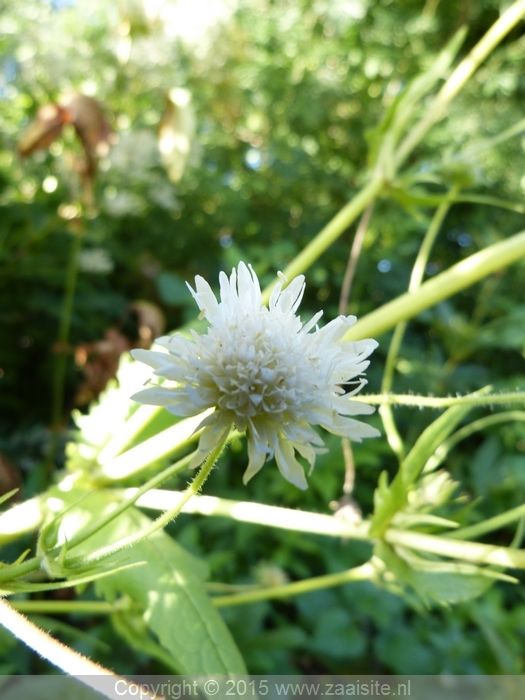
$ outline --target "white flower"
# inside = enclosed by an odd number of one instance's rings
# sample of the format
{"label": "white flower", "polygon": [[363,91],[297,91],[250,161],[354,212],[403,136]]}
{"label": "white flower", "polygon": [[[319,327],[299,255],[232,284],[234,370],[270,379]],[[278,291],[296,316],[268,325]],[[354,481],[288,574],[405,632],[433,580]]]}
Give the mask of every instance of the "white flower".
{"label": "white flower", "polygon": [[296,452],[307,460],[312,468],[323,441],[310,425],[316,424],[335,434],[356,440],[379,435],[377,430],[348,416],[373,413],[374,408],[350,398],[367,382],[361,378],[351,382],[358,385],[347,395],[340,386],[361,375],[369,363],[366,359],[378,345],[374,340],[338,342],[357,319],[341,316],[320,329],[316,325],[323,312],[318,313],[305,325],[295,313],[305,290],[304,276],[296,277],[283,291],[284,275],[272,292],[268,308],[262,305],[259,281],[252,268],[241,262],[228,279],[225,273],[220,273],[220,303],[207,283],[200,275],[195,278],[196,291],[189,287],[201,311],[210,324],[205,336],[192,331],[193,342],[176,335],[156,340],[169,352],[133,350],[133,357],[153,367],[156,375],[175,382],[172,388],[157,385],[138,392],[131,398],[142,403],[164,406],[178,416],[192,416],[211,408],[215,409],[198,427],[204,427],[196,454],[190,466],[195,467],[201,464],[212,449],[225,438],[233,426],[247,435],[249,463],[243,479],[245,483],[259,471],[267,460],[274,456],[281,474],[300,489],[308,488],[303,468],[296,458]]}

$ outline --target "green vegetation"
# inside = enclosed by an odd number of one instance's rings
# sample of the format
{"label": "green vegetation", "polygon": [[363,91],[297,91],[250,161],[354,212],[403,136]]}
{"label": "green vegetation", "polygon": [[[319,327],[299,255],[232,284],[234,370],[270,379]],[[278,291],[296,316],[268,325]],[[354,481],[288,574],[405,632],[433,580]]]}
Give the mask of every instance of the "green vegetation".
{"label": "green vegetation", "polygon": [[[139,3],[5,1],[0,24],[0,494],[6,494],[0,519],[0,604],[19,610],[78,652],[116,673],[325,673],[522,674],[525,601],[522,584],[525,475],[525,277],[524,1],[502,8],[498,2],[331,0],[246,1],[192,40],[179,36],[171,2],[159,3],[155,18]],[[273,461],[243,487],[247,456],[245,438],[234,433],[201,492],[181,512],[177,496],[198,472],[188,470],[194,429],[167,412],[128,400],[151,374],[126,354],[168,331],[206,328],[184,283],[201,274],[215,289],[219,271],[229,271],[241,261],[252,264],[264,288],[275,283],[277,271],[307,276],[302,321],[324,308],[324,323],[343,313],[359,317],[347,338],[377,338],[361,399],[380,408],[365,421],[381,430],[381,437],[350,445],[330,433],[304,493],[281,478]],[[57,672],[13,635],[0,626],[0,673]],[[173,510],[147,540],[156,511]],[[113,553],[111,544],[132,538],[135,545]]]}

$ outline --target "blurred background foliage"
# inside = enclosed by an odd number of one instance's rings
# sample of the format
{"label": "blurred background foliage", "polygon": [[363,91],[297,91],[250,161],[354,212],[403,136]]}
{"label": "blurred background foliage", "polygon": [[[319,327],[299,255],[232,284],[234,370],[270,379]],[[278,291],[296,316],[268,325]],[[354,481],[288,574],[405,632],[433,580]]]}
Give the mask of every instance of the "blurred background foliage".
{"label": "blurred background foliage", "polygon": [[[64,443],[73,425],[69,413],[75,406],[85,410],[114,372],[121,352],[194,318],[196,309],[184,283],[200,273],[214,285],[219,273],[243,260],[252,263],[264,285],[291,260],[358,190],[367,167],[367,136],[408,81],[432,64],[436,54],[464,23],[470,28],[461,55],[468,51],[498,17],[502,4],[494,0],[400,0],[241,0],[234,4],[171,1],[2,0],[0,47],[0,491],[21,485],[21,499],[35,494],[53,479],[44,465],[49,442],[54,373],[58,354],[68,358],[60,432]],[[414,195],[436,195],[456,185],[481,195],[497,196],[515,203],[511,209],[466,202],[451,207],[426,270],[427,277],[522,228],[525,184],[525,136],[518,135],[491,148],[477,148],[524,118],[525,39],[519,26],[486,62],[454,102],[447,118],[432,130],[401,176],[375,205],[351,294],[349,312],[361,316],[406,290],[413,261],[434,210]],[[477,600],[449,609],[415,611],[412,604],[362,582],[289,600],[223,610],[252,673],[524,673],[525,600],[521,589],[502,583]],[[492,277],[421,315],[408,326],[394,391],[446,395],[475,390],[490,382],[497,388],[524,388],[524,265]],[[271,575],[292,580],[340,570],[367,560],[369,546],[185,515],[169,530],[181,544],[207,561],[214,581],[249,584]],[[519,422],[471,436],[451,454],[446,468],[461,482],[478,520],[522,503],[525,490],[525,427]],[[236,442],[206,486],[207,494],[326,512],[336,508],[343,495],[344,467],[340,442],[329,438],[330,453],[319,459],[305,495],[265,468],[246,488],[241,486],[246,447]],[[123,674],[167,671],[159,660],[122,648],[108,619],[47,617],[48,628],[85,653]],[[340,291],[355,228],[351,228],[308,271],[303,315],[323,307],[327,321],[337,315]],[[355,446],[356,482],[353,495],[364,513],[369,513],[379,471],[397,464],[384,439]],[[1,632],[2,672],[48,672],[48,667]],[[78,276],[67,343],[57,343],[68,271],[79,238]],[[395,412],[401,434],[411,443],[436,414],[402,408]],[[389,337],[383,335],[368,372],[369,390],[378,393]],[[85,172],[89,148],[97,172]]]}

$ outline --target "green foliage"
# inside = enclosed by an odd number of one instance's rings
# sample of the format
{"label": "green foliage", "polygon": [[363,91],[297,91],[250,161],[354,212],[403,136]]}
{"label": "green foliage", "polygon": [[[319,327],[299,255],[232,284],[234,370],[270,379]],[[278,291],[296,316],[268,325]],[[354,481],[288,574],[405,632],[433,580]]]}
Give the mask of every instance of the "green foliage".
{"label": "green foliage", "polygon": [[[203,583],[207,576],[207,567],[187,552],[163,532],[158,533],[136,544],[126,553],[119,553],[104,561],[105,566],[113,569],[114,573],[105,583],[98,579],[97,590],[100,595],[113,602],[118,595],[126,594],[135,604],[136,608],[127,625],[117,622],[117,629],[124,630],[126,638],[139,639],[137,631],[133,632],[133,618],[139,613],[147,626],[158,638],[161,646],[168,652],[172,667],[180,673],[200,675],[205,673],[240,674],[246,672],[241,656],[234,645],[227,629],[206,594]],[[66,542],[71,541],[80,528],[86,528],[90,521],[114,509],[114,502],[112,498],[99,492],[87,494],[60,518],[61,533],[67,533]],[[143,529],[150,520],[135,509],[129,509],[126,514],[101,529],[85,543],[74,550],[77,557]],[[149,649],[154,643],[146,636],[142,645],[142,651]],[[56,493],[67,504],[72,505],[71,496],[78,492],[74,491],[68,498]],[[122,561],[128,566],[135,565],[134,569],[121,570]],[[119,620],[123,614],[116,612]]]}
{"label": "green foliage", "polygon": [[[0,485],[6,498],[42,494],[32,510],[0,514],[1,586],[20,607],[34,591],[44,614],[53,590],[74,586],[75,625],[91,629],[95,642],[71,635],[72,620],[52,631],[118,672],[244,673],[245,665],[252,673],[520,673],[525,609],[521,590],[504,571],[448,553],[441,556],[386,541],[388,530],[439,536],[444,543],[523,503],[525,428],[517,410],[486,416],[486,404],[453,406],[438,417],[406,407],[394,411],[397,430],[408,447],[400,465],[384,438],[353,446],[356,485],[348,493],[348,457],[337,438],[328,435],[305,494],[292,489],[270,464],[245,488],[240,484],[246,461],[245,443],[235,435],[205,487],[218,500],[202,516],[184,512],[164,530],[98,562],[86,558],[108,544],[152,526],[124,487],[149,485],[182,491],[192,476],[184,467],[194,428],[158,408],[138,407],[128,399],[150,376],[135,363],[122,360],[118,376],[89,408],[74,406],[78,390],[89,374],[78,348],[106,340],[108,331],[118,331],[128,345],[140,344],[142,328],[133,303],[145,299],[156,306],[170,328],[197,329],[195,307],[185,283],[199,273],[211,282],[241,260],[251,262],[265,285],[298,256],[351,200],[375,181],[377,196],[347,307],[360,318],[406,292],[412,267],[435,209],[444,202],[452,203],[426,264],[425,275],[438,281],[440,302],[416,313],[409,297],[401,301],[409,326],[395,365],[394,394],[443,397],[471,394],[490,382],[494,395],[524,390],[523,258],[503,274],[503,262],[488,276],[464,277],[454,296],[442,272],[523,229],[523,110],[525,46],[519,25],[506,36],[450,104],[445,117],[404,153],[419,121],[436,115],[434,99],[453,69],[500,15],[492,1],[393,4],[371,0],[358,3],[241,1],[222,25],[191,42],[176,36],[165,17],[153,20],[141,6],[8,0],[0,19],[0,322]],[[22,160],[16,151],[42,106],[57,103],[70,91],[97,97],[117,139],[88,188],[81,167],[86,147],[70,123],[53,144]],[[326,321],[337,315],[351,238],[346,230],[367,202],[335,234],[328,249],[311,257],[303,315],[324,307]],[[356,569],[371,562],[370,580],[271,601],[215,609],[211,592],[225,597]],[[277,511],[254,523],[219,515],[220,506],[234,501],[290,508],[304,515],[305,532],[277,527]],[[29,673],[32,659],[0,627],[1,672]],[[387,318],[367,375],[371,392],[379,391],[392,320]],[[317,532],[309,513],[333,514],[346,519],[350,540]],[[89,595],[110,601],[112,627],[79,616]],[[492,541],[510,556],[522,537],[515,516]],[[114,633],[126,643],[127,655],[112,655],[101,645]],[[79,268],[70,311],[63,300],[69,270]],[[64,452],[47,429],[51,422],[69,438]],[[55,383],[60,357],[65,358],[65,390]],[[64,398],[57,424],[50,406]],[[162,510],[161,494],[150,492],[155,509]],[[27,535],[27,521],[40,530],[36,539]],[[49,582],[33,581],[33,573],[44,570]],[[191,110],[176,99],[191,94]],[[90,534],[80,545],[70,538]]]}
{"label": "green foliage", "polygon": [[[398,473],[390,486],[388,487],[386,471],[381,473],[374,499],[375,508],[371,529],[371,536],[382,536],[395,514],[407,504],[413,486],[427,463],[461,421],[470,412],[470,407],[458,405],[449,409],[425,429],[401,464]],[[481,397],[489,388],[478,393]]]}

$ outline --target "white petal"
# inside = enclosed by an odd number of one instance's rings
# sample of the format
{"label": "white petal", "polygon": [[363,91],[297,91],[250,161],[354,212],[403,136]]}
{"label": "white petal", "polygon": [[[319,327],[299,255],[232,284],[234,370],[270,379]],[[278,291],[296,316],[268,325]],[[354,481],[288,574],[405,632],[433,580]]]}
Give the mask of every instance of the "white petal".
{"label": "white petal", "polygon": [[136,360],[144,363],[155,369],[162,367],[166,365],[165,357],[167,357],[167,353],[163,353],[144,349],[134,349],[130,351],[130,355]]}
{"label": "white petal", "polygon": [[279,272],[278,275],[280,280],[273,288],[270,297],[269,303],[269,307],[270,311],[274,310],[278,303],[281,292],[283,285],[287,280],[287,279],[283,274]]}
{"label": "white petal", "polygon": [[304,275],[298,275],[279,296],[278,305],[284,313],[294,313],[300,304],[305,290],[305,280]]}
{"label": "white petal", "polygon": [[199,440],[198,448],[197,452],[192,459],[189,465],[190,469],[199,466],[204,461],[211,451],[215,448],[226,438],[229,433],[231,428],[231,424],[224,426],[220,420],[220,416],[218,416],[219,419],[215,425],[211,425],[205,428]]}
{"label": "white petal", "polygon": [[251,266],[247,267],[243,262],[240,262],[238,268],[238,294],[241,302],[245,302],[246,306],[252,306],[258,309],[261,305],[261,291],[259,281],[256,274]]}
{"label": "white petal", "polygon": [[248,444],[249,464],[243,476],[243,483],[246,484],[263,466],[268,456],[269,449],[260,441],[252,429],[248,434]]}
{"label": "white petal", "polygon": [[168,389],[154,386],[140,391],[134,394],[130,398],[133,400],[143,404],[163,406],[173,404],[179,403],[181,399],[181,394],[176,393],[176,389]]}
{"label": "white petal", "polygon": [[331,420],[324,423],[320,423],[321,427],[334,434],[342,437],[346,437],[352,440],[360,442],[363,438],[380,436],[380,432],[371,426],[359,421],[334,414]]}
{"label": "white petal", "polygon": [[332,408],[342,415],[368,415],[375,412],[375,408],[368,404],[349,398],[347,394],[346,396],[336,396],[332,398],[331,403]]}
{"label": "white petal", "polygon": [[304,325],[302,330],[304,333],[308,333],[312,328],[316,326],[318,320],[322,317],[323,313],[323,311],[318,311],[312,318],[311,320]]}
{"label": "white petal", "polygon": [[279,470],[284,477],[286,479],[297,487],[302,490],[306,490],[308,486],[304,473],[304,469],[295,457],[294,449],[291,443],[285,440],[279,440],[275,452],[275,457]]}

